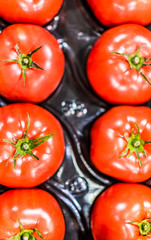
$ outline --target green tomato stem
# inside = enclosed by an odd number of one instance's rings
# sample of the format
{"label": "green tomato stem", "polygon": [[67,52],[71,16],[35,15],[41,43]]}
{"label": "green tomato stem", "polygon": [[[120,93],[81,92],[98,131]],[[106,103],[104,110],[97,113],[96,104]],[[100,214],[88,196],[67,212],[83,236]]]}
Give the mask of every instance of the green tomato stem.
{"label": "green tomato stem", "polygon": [[151,66],[151,64],[147,64],[144,62],[149,61],[151,60],[150,58],[147,58],[141,57],[139,51],[140,53],[141,44],[139,48],[138,48],[134,54],[124,54],[117,52],[112,52],[112,53],[123,56],[126,58],[130,66],[130,69],[135,68],[141,75],[150,86],[151,84],[143,73],[142,74],[141,68],[147,66]]}
{"label": "green tomato stem", "polygon": [[126,147],[120,156],[120,158],[121,158],[127,154],[129,151],[128,157],[130,157],[133,152],[135,152],[139,162],[140,167],[141,166],[143,166],[142,162],[140,158],[139,154],[141,151],[146,158],[146,154],[143,146],[147,144],[150,144],[151,142],[151,141],[146,141],[142,140],[140,134],[138,125],[135,122],[135,125],[137,129],[137,133],[135,134],[133,133],[133,129],[130,136],[131,137],[126,137],[128,136],[124,135],[127,142],[127,146]]}
{"label": "green tomato stem", "polygon": [[39,50],[42,46],[39,47],[34,50],[28,54],[22,54],[20,50],[19,49],[18,44],[19,44],[18,42],[15,46],[15,48],[19,58],[17,59],[6,59],[1,61],[12,62],[17,63],[21,66],[22,72],[23,82],[25,86],[26,71],[28,68],[32,68],[44,70],[44,69],[39,66],[38,64],[33,61],[31,57],[32,57],[33,54]]}
{"label": "green tomato stem", "polygon": [[[5,139],[3,139],[3,141],[10,144],[14,147],[16,148],[16,150],[14,154],[14,169],[16,169],[16,161],[17,159],[22,157],[26,155],[27,154],[33,157],[37,160],[39,160],[39,158],[35,155],[33,154],[32,150],[43,143],[48,140],[54,136],[54,134],[50,134],[34,139],[30,139],[27,137],[27,133],[29,129],[30,125],[30,119],[29,114],[27,114],[28,118],[27,128],[26,129],[24,133],[22,138],[20,139],[15,139],[16,142],[13,142],[9,140]],[[9,158],[6,163],[7,164],[9,160]]]}
{"label": "green tomato stem", "polygon": [[151,233],[151,222],[148,222],[149,219],[147,219],[143,220],[143,221],[139,223],[140,222],[130,222],[130,224],[138,226],[139,228],[140,235],[145,236],[149,236],[150,234],[148,233]]}
{"label": "green tomato stem", "polygon": [[40,238],[43,238],[39,230],[35,228],[27,230],[25,229],[24,228],[19,220],[17,219],[20,229],[20,232],[16,235],[5,240],[37,240],[33,235],[34,232],[38,232],[37,233]]}

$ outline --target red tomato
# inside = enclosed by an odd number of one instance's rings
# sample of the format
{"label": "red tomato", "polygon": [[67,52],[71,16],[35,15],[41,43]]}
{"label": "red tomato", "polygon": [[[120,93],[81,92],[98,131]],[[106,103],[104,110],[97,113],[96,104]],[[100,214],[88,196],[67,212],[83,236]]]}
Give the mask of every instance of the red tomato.
{"label": "red tomato", "polygon": [[[1,220],[0,235],[0,240],[9,239],[34,239],[32,238],[22,238],[29,233],[29,229],[38,229],[43,239],[52,240],[63,240],[65,232],[65,224],[63,215],[59,205],[55,199],[47,192],[43,190],[37,189],[19,189],[17,190],[11,190],[4,193],[0,195],[0,216]],[[21,232],[20,238],[10,238],[20,233],[21,229],[20,230],[19,222],[21,223],[22,227],[26,230],[25,233]],[[33,235],[37,240],[41,239],[36,231],[34,231]]]}
{"label": "red tomato", "polygon": [[140,104],[145,102],[149,100],[151,96],[151,68],[150,64],[151,52],[151,33],[149,30],[142,26],[134,24],[127,24],[118,26],[108,30],[97,41],[92,49],[88,58],[87,66],[87,70],[88,78],[94,90],[101,97],[107,101],[116,104]]}
{"label": "red tomato", "polygon": [[97,169],[103,173],[121,180],[131,182],[142,182],[151,177],[151,113],[151,109],[146,107],[122,106],[118,106],[111,109],[102,116],[96,120],[91,130],[91,150],[90,152],[91,160]]}
{"label": "red tomato", "polygon": [[[97,199],[93,206],[91,219],[92,233],[95,240],[150,240],[151,238],[151,227],[150,229],[151,221],[151,189],[148,187],[143,185],[135,184],[120,183],[112,186],[100,195]],[[149,229],[146,230],[144,229],[149,226]],[[139,226],[135,224],[139,224]]]}
{"label": "red tomato", "polygon": [[0,16],[7,21],[13,23],[31,23],[39,25],[43,25],[49,22],[58,12],[62,5],[63,1],[64,0],[25,0],[7,0],[7,3],[2,0],[0,0],[0,7],[1,5],[0,12]]}
{"label": "red tomato", "polygon": [[36,105],[28,103],[16,103],[0,108],[0,178],[0,184],[10,187],[31,187],[36,186],[43,182],[53,175],[57,170],[60,166],[63,160],[64,154],[65,146],[62,128],[60,124],[56,118],[50,113],[44,109]]}
{"label": "red tomato", "polygon": [[[0,60],[5,60],[0,62],[0,94],[6,98],[11,101],[21,101],[40,102],[46,99],[57,87],[60,82],[63,75],[64,69],[64,56],[62,51],[56,39],[51,34],[41,27],[33,25],[25,24],[15,24],[5,28],[0,36]],[[32,56],[31,56],[30,52],[33,52]],[[9,60],[13,58],[13,61]]]}
{"label": "red tomato", "polygon": [[150,23],[151,23],[151,16],[150,11],[151,13],[151,7],[150,0],[144,0],[146,1],[138,0],[112,0],[108,1],[104,0],[87,0],[87,1],[91,8],[93,12],[99,21],[106,26],[110,27],[116,25],[124,23],[137,23],[142,25],[146,25]]}

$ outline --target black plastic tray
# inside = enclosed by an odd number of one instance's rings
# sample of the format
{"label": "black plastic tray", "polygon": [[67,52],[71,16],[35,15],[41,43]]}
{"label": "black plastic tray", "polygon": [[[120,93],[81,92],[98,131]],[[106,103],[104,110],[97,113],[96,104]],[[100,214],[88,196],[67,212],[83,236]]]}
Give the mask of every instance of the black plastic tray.
{"label": "black plastic tray", "polygon": [[[89,52],[97,38],[106,30],[95,18],[84,0],[64,0],[63,6],[55,18],[48,24],[44,27],[56,37],[63,50],[66,60],[66,64],[64,76],[57,90],[45,101],[38,104],[49,111],[57,117],[63,126],[66,145],[66,151],[63,163],[55,175],[38,187],[46,190],[56,197],[63,211],[66,223],[66,229],[65,240],[74,240],[92,240],[90,221],[90,217],[92,206],[98,194],[109,186],[119,181],[100,173],[94,168],[90,161],[89,153],[90,145],[90,130],[93,123],[99,116],[113,106],[104,101],[95,94],[88,82],[86,74],[86,63]],[[2,30],[10,24],[0,19],[0,29]],[[0,98],[0,106],[4,106],[11,103],[4,98]],[[1,193],[9,189],[0,185]],[[150,186],[150,179],[144,183]],[[144,104],[150,107],[150,102]]]}

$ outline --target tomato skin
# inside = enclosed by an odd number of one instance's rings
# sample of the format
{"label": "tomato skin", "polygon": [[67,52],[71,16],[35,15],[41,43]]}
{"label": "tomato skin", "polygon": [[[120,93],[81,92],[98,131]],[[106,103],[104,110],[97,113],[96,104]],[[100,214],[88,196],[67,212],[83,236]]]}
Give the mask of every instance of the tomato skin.
{"label": "tomato skin", "polygon": [[118,106],[111,109],[102,116],[98,118],[92,127],[91,132],[91,140],[90,157],[92,162],[97,169],[101,172],[105,174],[124,181],[131,182],[143,182],[151,177],[151,144],[147,144],[143,146],[146,154],[146,158],[140,151],[139,156],[142,162],[143,166],[140,166],[136,153],[134,152],[128,157],[129,151],[124,156],[120,158],[127,145],[127,141],[125,135],[129,138],[133,130],[136,135],[137,131],[135,123],[138,125],[140,133],[141,139],[145,141],[151,141],[151,109],[146,107],[126,106]]}
{"label": "tomato skin", "polygon": [[[65,233],[65,224],[63,215],[59,205],[55,198],[47,192],[43,190],[39,189],[18,189],[14,190],[10,190],[0,195],[0,214],[1,220],[0,235],[0,239],[3,240],[13,236],[20,232],[19,224],[17,222],[17,218],[26,230],[28,229],[37,228],[40,232],[43,238],[49,240],[59,240],[57,239],[63,240]],[[36,239],[39,240],[41,239],[36,233],[35,235]]]}
{"label": "tomato skin", "polygon": [[13,0],[15,1],[7,0],[4,4],[4,0],[0,0],[1,9],[0,10],[0,16],[7,21],[11,23],[31,23],[39,25],[43,25],[49,22],[58,12],[61,7],[62,6],[63,0],[36,0],[32,1],[28,0]]}
{"label": "tomato skin", "polygon": [[52,94],[57,87],[61,80],[64,72],[64,56],[62,51],[56,39],[46,30],[39,26],[28,24],[14,24],[4,29],[0,36],[0,60],[13,59],[18,59],[18,55],[16,51],[15,46],[17,43],[20,50],[23,54],[27,54],[39,47],[42,46],[39,50],[32,55],[32,60],[45,70],[30,68],[26,69],[26,75],[25,84],[23,83],[23,79],[21,66],[17,63],[4,61],[0,61],[0,94],[6,98],[11,101],[41,102],[47,98]]}
{"label": "tomato skin", "polygon": [[128,223],[129,222],[140,222],[148,218],[151,218],[151,190],[148,186],[137,184],[119,183],[110,187],[99,196],[94,204],[92,211],[91,220],[92,233],[95,240],[118,240],[116,239],[123,240],[147,240],[151,239],[151,234],[148,236],[143,236],[139,235],[139,227]]}
{"label": "tomato skin", "polygon": [[[36,105],[28,103],[16,103],[0,108],[0,171],[0,184],[10,187],[15,187],[24,188],[36,186],[47,180],[50,177],[57,171],[61,164],[64,158],[65,146],[63,132],[62,128],[59,122],[51,113],[44,109]],[[2,140],[5,139],[15,142],[15,138],[21,139],[27,127],[28,122],[28,118],[27,114],[29,114],[30,120],[30,125],[27,134],[28,139],[37,138],[50,134],[54,134],[54,136],[45,142],[33,149],[33,153],[40,159],[38,161],[33,157],[27,154],[24,156],[16,160],[16,169],[13,169],[14,163],[13,159],[16,148],[10,144]],[[6,164],[7,159],[9,159],[7,165]]]}
{"label": "tomato skin", "polygon": [[[87,66],[87,71],[88,79],[91,85],[94,90],[100,97],[109,102],[116,104],[140,104],[145,102],[149,100],[151,96],[151,86],[147,82],[135,68],[131,68],[129,63],[124,56],[119,55],[112,52],[117,52],[127,54],[134,54],[140,46],[140,56],[146,58],[151,58],[151,33],[149,30],[142,26],[134,24],[126,24],[124,25],[118,26],[108,30],[98,39],[91,51],[88,57]],[[151,66],[143,66],[141,69],[142,73],[145,75],[149,82],[151,82]]]}
{"label": "tomato skin", "polygon": [[145,1],[139,0],[114,0],[110,1],[102,0],[87,0],[87,2],[91,8],[94,14],[100,22],[104,25],[108,27],[110,27],[121,24],[128,23],[135,23],[143,25],[148,25],[151,21],[151,17],[150,13],[151,11],[151,7],[150,0]]}

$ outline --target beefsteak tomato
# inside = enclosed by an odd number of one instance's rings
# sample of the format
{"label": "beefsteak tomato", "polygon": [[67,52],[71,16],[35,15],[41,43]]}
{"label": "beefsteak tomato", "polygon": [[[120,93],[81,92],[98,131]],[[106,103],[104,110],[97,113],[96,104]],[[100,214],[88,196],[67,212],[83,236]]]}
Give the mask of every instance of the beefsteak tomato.
{"label": "beefsteak tomato", "polygon": [[0,17],[1,17],[5,20],[11,23],[31,23],[39,25],[43,25],[49,22],[58,12],[62,5],[63,1],[64,0],[31,0],[16,0],[10,1],[12,0],[7,0],[7,3],[2,0],[0,0],[0,6],[1,4],[0,13]]}
{"label": "beefsteak tomato", "polygon": [[151,177],[151,109],[147,107],[129,106],[118,106],[112,108],[102,116],[98,118],[92,127],[91,132],[91,140],[90,157],[92,162],[99,171],[105,174],[124,181],[131,182],[141,182],[146,180]]}
{"label": "beefsteak tomato", "polygon": [[10,190],[0,195],[0,216],[1,220],[0,235],[0,240],[18,240],[22,239],[27,240],[34,239],[41,240],[39,239],[55,240],[59,240],[57,239],[63,240],[65,232],[65,224],[63,215],[59,205],[55,198],[47,192],[43,190],[39,189],[18,189],[16,190]]}
{"label": "beefsteak tomato", "polygon": [[127,24],[118,26],[108,30],[98,39],[91,51],[88,57],[87,66],[87,72],[88,78],[92,87],[97,94],[104,99],[109,102],[116,104],[140,104],[148,101],[151,97],[151,32],[144,27],[136,24]]}
{"label": "beefsteak tomato", "polygon": [[54,36],[44,29],[39,26],[28,24],[15,24],[8,27],[3,30],[0,36],[0,94],[6,98],[11,101],[21,101],[36,102],[40,102],[46,99],[56,89],[62,78],[64,70],[64,56],[62,51],[57,41]]}
{"label": "beefsteak tomato", "polygon": [[63,161],[65,146],[63,132],[62,128],[59,122],[51,113],[44,109],[36,105],[28,103],[16,103],[0,108],[0,184],[10,187],[31,187],[39,185],[53,175],[58,169]]}
{"label": "beefsteak tomato", "polygon": [[94,204],[92,211],[91,220],[92,233],[95,240],[150,240],[151,238],[151,189],[144,185],[136,184],[120,183],[114,185],[110,187],[99,196]]}
{"label": "beefsteak tomato", "polygon": [[146,1],[138,0],[112,0],[108,1],[104,0],[87,0],[88,3],[94,14],[101,23],[106,26],[109,27],[125,23],[135,23],[143,25],[148,25],[151,21],[151,17],[150,13],[151,11],[151,7],[150,0],[144,0]]}

